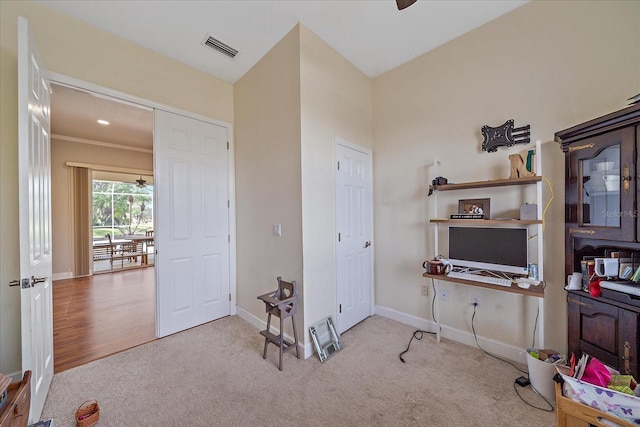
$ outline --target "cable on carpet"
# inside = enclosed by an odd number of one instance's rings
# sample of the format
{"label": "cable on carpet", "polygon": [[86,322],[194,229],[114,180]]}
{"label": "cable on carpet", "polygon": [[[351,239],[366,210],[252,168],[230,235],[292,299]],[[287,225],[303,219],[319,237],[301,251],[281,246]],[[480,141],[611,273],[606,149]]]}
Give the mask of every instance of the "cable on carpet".
{"label": "cable on carpet", "polygon": [[[471,325],[475,341],[478,348],[488,355],[509,364],[517,370],[527,375],[527,379],[529,375],[528,371],[525,371],[516,366],[515,364],[508,360],[504,359],[492,354],[485,350],[480,346],[478,341],[477,336],[475,329],[474,322],[476,311],[477,304],[473,304],[474,310],[473,312]],[[529,384],[534,391],[543,399],[550,409],[539,407],[532,404],[528,402],[521,396],[516,387],[517,382],[514,380],[513,386],[516,393],[519,398],[525,403],[531,407],[540,410],[548,412],[553,412],[554,408],[552,404],[529,382]],[[536,316],[536,326],[539,314],[539,309]],[[534,326],[534,344],[535,342],[535,333],[536,329]]]}
{"label": "cable on carpet", "polygon": [[434,334],[435,336],[435,332],[431,332],[422,330],[416,330],[413,334],[406,349],[401,353],[400,353],[399,357],[402,363],[406,363],[407,362],[403,359],[402,355],[408,352],[412,341],[413,341],[413,339],[421,340],[423,338],[423,334],[427,333],[428,334]]}
{"label": "cable on carpet", "polygon": [[[409,351],[410,346],[413,339],[421,340],[424,333],[431,334],[435,335],[437,333],[422,330],[418,329],[413,334],[406,349],[401,353],[400,353],[399,357],[402,363],[407,363],[402,356]],[[435,319],[434,307],[436,294],[435,289],[435,284],[433,278],[432,279],[433,296],[431,301],[432,317],[433,321],[437,324],[437,322]]]}

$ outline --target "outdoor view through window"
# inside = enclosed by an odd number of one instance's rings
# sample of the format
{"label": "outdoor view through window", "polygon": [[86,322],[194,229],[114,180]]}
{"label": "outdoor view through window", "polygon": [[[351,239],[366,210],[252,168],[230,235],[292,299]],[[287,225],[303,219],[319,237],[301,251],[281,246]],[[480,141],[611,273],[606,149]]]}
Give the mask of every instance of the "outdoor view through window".
{"label": "outdoor view through window", "polygon": [[93,250],[94,272],[108,270],[116,268],[143,267],[153,263],[153,186],[144,182],[138,184],[134,183],[102,180],[93,179],[92,184],[92,225],[94,246]]}

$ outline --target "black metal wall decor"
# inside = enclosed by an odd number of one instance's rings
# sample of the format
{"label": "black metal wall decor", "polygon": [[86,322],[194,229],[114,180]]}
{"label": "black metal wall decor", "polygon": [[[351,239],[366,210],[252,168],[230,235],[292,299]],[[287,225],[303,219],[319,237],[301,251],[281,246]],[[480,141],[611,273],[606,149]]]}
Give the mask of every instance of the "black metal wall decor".
{"label": "black metal wall decor", "polygon": [[498,147],[505,146],[510,147],[516,144],[530,143],[530,125],[514,128],[514,120],[510,119],[502,125],[498,127],[491,127],[485,124],[482,128],[484,139],[482,146],[483,151],[492,152],[496,152]]}

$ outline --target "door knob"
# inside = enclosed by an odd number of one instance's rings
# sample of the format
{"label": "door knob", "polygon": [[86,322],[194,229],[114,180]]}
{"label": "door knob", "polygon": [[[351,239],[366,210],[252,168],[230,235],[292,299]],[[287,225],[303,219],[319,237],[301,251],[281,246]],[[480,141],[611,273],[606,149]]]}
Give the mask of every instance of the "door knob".
{"label": "door knob", "polygon": [[371,241],[367,241],[366,243],[365,241],[364,248],[370,247],[368,246],[371,246]]}
{"label": "door knob", "polygon": [[35,278],[33,275],[31,278],[31,285],[32,287],[39,283],[43,283],[46,281],[46,277],[39,278]]}
{"label": "door knob", "polygon": [[19,280],[13,280],[9,282],[9,286],[12,287],[17,286],[21,286],[21,288],[26,289],[30,287],[30,279],[26,278]]}

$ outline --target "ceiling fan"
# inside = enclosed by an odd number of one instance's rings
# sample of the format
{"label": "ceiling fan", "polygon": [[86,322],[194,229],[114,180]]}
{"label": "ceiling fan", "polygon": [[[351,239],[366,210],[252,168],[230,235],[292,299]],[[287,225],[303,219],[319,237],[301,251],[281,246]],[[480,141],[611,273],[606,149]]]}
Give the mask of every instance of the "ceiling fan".
{"label": "ceiling fan", "polygon": [[396,0],[398,10],[402,10],[410,6],[416,2],[418,0]]}
{"label": "ceiling fan", "polygon": [[136,180],[137,186],[137,187],[142,188],[146,187],[146,180],[143,179],[142,174],[139,179]]}

